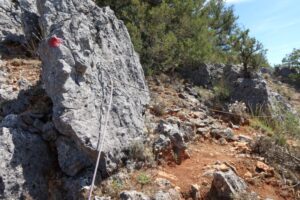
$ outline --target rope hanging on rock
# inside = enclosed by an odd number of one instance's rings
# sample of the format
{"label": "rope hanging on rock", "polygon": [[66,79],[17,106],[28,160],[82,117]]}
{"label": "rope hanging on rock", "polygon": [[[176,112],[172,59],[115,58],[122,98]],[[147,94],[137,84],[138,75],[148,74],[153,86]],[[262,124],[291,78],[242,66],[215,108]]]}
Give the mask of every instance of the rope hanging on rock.
{"label": "rope hanging on rock", "polygon": [[[109,73],[108,73],[104,70],[108,75],[111,83],[111,87],[109,103],[105,119],[103,131],[103,134],[101,138],[99,136],[98,141],[99,144],[98,155],[95,168],[94,171],[91,187],[90,187],[88,200],[92,200],[92,194],[95,183],[96,178],[99,164],[104,142],[106,134],[107,126],[109,117],[112,104],[113,93],[114,87],[113,81]],[[100,139],[100,144],[99,142]]]}

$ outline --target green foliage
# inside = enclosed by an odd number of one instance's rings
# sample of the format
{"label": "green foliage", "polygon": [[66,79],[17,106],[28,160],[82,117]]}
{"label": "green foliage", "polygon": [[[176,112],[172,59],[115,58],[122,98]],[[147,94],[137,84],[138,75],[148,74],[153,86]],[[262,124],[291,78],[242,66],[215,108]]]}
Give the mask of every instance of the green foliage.
{"label": "green foliage", "polygon": [[276,105],[273,109],[272,111],[273,117],[269,116],[267,116],[262,112],[256,112],[254,116],[253,114],[251,121],[250,119],[251,124],[250,125],[254,128],[258,130],[260,130],[268,135],[273,137],[278,145],[284,146],[286,143],[286,138],[288,137],[299,138],[300,136],[300,119],[298,115],[286,110],[280,105]]}
{"label": "green foliage", "polygon": [[284,58],[283,57],[282,64],[284,66],[291,67],[295,67],[299,68],[300,66],[300,49],[293,49],[293,51]]}
{"label": "green foliage", "polygon": [[148,184],[151,183],[151,179],[148,175],[144,173],[140,173],[137,177],[137,181],[143,188],[143,186]]}
{"label": "green foliage", "polygon": [[274,135],[274,131],[272,127],[268,122],[269,121],[259,118],[253,117],[250,121],[250,126],[257,130],[258,130],[268,135],[268,136],[272,136]]}
{"label": "green foliage", "polygon": [[300,85],[300,74],[290,74],[289,77],[290,81],[294,84],[296,85]]}
{"label": "green foliage", "polygon": [[224,79],[219,80],[216,84],[215,83],[213,89],[215,96],[216,99],[214,99],[221,102],[225,101],[228,101],[230,97],[230,89],[228,85]]}
{"label": "green foliage", "polygon": [[215,62],[234,63],[243,62],[248,68],[248,65],[259,65],[262,61],[266,61],[261,44],[254,39],[249,37],[248,31],[240,32],[237,26],[237,17],[234,13],[233,7],[227,7],[223,0],[164,0],[155,2],[148,0],[96,0],[97,4],[101,6],[110,6],[115,12],[117,16],[125,22],[132,39],[135,49],[139,53],[146,75],[151,75],[157,72],[172,71],[179,67],[192,67],[204,62]]}
{"label": "green foliage", "polygon": [[122,190],[124,186],[123,182],[119,179],[113,179],[113,182],[112,180],[111,186],[113,190],[118,192]]}
{"label": "green foliage", "polygon": [[245,30],[245,31],[238,29],[237,28],[236,34],[232,35],[231,39],[233,43],[233,47],[238,54],[237,58],[243,65],[245,74],[248,75],[249,73],[249,68],[254,70],[261,66],[266,65],[264,66],[268,65],[266,57],[266,50],[264,49],[262,44],[254,38],[250,37],[249,34],[249,30]]}

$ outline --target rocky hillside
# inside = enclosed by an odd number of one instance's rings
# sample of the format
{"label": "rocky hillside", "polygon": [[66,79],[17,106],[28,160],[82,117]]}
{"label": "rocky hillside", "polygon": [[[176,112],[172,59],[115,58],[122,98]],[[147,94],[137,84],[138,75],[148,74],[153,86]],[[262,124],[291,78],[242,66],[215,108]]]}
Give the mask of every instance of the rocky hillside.
{"label": "rocky hillside", "polygon": [[[253,73],[251,77],[244,78],[241,65],[205,64],[187,70],[144,78],[143,70],[124,23],[116,18],[114,12],[108,7],[100,8],[91,0],[83,2],[78,0],[20,0],[16,1],[2,0],[0,7],[0,152],[0,199],[69,200],[88,199],[92,188],[92,199],[154,199],[159,200],[194,199],[300,199],[299,186],[299,148],[297,135],[299,118],[297,114],[300,93],[295,89],[291,97],[283,89],[290,91],[290,86],[280,83],[269,73]],[[91,187],[98,156],[99,160],[94,188]],[[279,122],[284,129],[279,129],[275,122]]]}

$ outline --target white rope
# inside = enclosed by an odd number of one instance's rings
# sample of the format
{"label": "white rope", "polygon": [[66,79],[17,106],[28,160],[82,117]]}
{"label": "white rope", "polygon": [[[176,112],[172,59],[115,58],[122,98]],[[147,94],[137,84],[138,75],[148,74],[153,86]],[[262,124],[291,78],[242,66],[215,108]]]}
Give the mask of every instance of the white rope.
{"label": "white rope", "polygon": [[[104,125],[103,134],[101,138],[100,144],[99,146],[98,155],[94,172],[91,186],[90,188],[88,200],[92,200],[92,196],[93,190],[95,184],[95,180],[97,175],[98,168],[100,160],[101,154],[103,147],[104,142],[107,128],[108,120],[112,104],[113,93],[114,87],[113,81],[110,75],[108,74],[109,77],[111,82],[111,90],[109,104],[108,109],[107,111]],[[100,138],[99,139],[100,141]]]}

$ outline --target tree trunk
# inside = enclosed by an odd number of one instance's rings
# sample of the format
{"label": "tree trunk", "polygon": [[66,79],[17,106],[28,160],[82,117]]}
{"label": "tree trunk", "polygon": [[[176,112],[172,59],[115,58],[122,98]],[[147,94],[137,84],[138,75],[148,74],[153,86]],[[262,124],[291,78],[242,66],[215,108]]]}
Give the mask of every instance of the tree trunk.
{"label": "tree trunk", "polygon": [[248,65],[245,61],[243,64],[243,69],[244,77],[246,78],[250,78],[250,72],[248,70]]}

